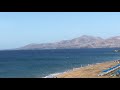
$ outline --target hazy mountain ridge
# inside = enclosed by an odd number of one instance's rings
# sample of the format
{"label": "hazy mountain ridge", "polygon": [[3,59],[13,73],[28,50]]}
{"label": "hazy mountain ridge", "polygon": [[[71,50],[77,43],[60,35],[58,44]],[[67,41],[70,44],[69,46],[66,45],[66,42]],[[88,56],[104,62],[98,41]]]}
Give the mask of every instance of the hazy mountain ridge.
{"label": "hazy mountain ridge", "polygon": [[120,45],[120,36],[111,37],[106,39],[104,39],[100,37],[96,37],[85,35],[83,35],[83,36],[69,40],[63,40],[58,42],[52,43],[35,44],[29,44],[23,47],[17,49],[19,50],[23,49],[22,50],[41,49],[60,49],[75,48],[111,48],[118,47],[119,49]]}

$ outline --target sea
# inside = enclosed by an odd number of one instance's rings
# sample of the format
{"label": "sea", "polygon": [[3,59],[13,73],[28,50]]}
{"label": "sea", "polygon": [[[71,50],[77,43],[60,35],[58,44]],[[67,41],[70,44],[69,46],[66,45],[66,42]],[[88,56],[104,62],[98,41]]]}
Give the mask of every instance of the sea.
{"label": "sea", "polygon": [[87,49],[83,48],[84,49],[62,49],[36,50],[1,50],[0,53],[0,78],[51,78],[58,74],[60,74],[66,72],[70,70],[91,64],[99,63],[108,61],[119,60],[120,58],[120,52],[115,52],[113,51],[117,48],[91,48]]}

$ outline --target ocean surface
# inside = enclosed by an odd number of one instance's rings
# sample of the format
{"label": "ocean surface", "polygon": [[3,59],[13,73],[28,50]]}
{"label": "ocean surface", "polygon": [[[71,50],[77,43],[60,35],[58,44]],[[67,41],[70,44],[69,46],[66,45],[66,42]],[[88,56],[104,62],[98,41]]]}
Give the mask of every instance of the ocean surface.
{"label": "ocean surface", "polygon": [[120,52],[114,52],[112,51],[116,49],[114,48],[110,49],[62,49],[44,50],[10,50],[0,51],[0,78],[37,78],[50,77],[63,72],[70,70],[74,68],[79,68],[77,67],[85,66],[89,64],[100,63],[100,62],[116,60],[120,59]]}

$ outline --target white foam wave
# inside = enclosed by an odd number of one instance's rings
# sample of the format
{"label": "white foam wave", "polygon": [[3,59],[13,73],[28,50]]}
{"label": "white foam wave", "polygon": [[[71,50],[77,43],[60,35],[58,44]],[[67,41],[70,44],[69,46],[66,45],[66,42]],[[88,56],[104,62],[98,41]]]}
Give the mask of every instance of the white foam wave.
{"label": "white foam wave", "polygon": [[47,76],[41,78],[56,78],[57,74],[58,75],[62,73],[52,73],[54,74],[50,74]]}

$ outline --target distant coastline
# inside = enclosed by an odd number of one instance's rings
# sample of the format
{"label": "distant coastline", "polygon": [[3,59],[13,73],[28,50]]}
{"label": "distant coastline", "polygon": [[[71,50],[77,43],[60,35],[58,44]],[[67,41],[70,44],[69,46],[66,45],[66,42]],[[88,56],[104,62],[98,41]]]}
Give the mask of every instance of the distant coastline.
{"label": "distant coastline", "polygon": [[23,46],[16,48],[8,49],[4,49],[0,50],[0,51],[5,50],[43,50],[58,49],[84,49],[89,48],[87,49],[93,48],[97,49],[102,48],[118,48],[119,50],[120,46],[120,36],[116,36],[105,39],[101,38],[102,37],[97,37],[85,35],[81,36],[80,37],[69,40],[62,40],[57,42],[51,43],[42,43],[38,44],[34,43]]}
{"label": "distant coastline", "polygon": [[39,50],[44,49],[72,49],[87,48],[120,48],[120,36],[116,36],[105,39],[101,38],[102,37],[97,37],[85,35],[83,35],[83,36],[69,40],[62,40],[58,42],[50,43],[33,44],[29,44],[25,46],[18,48],[14,49],[17,50],[37,50],[41,49]]}
{"label": "distant coastline", "polygon": [[15,51],[16,50],[16,51],[25,50],[65,50],[72,49],[70,50],[75,49],[108,49],[119,50],[120,48],[120,47],[107,47],[103,48],[62,48],[52,49],[4,49],[0,50],[1,51],[13,51],[11,50]]}

